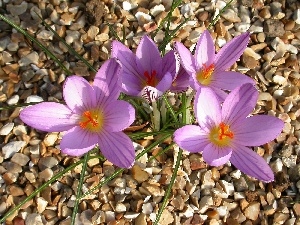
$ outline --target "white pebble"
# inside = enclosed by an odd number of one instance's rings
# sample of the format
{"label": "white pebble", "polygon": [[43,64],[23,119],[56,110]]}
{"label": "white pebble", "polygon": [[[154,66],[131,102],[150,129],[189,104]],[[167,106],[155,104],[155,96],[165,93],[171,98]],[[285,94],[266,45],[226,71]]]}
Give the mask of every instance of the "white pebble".
{"label": "white pebble", "polygon": [[8,135],[12,130],[14,126],[14,123],[10,123],[12,122],[8,123],[1,127],[0,131],[0,135]]}
{"label": "white pebble", "polygon": [[136,19],[137,17],[138,22],[144,24],[146,22],[150,22],[152,19],[152,17],[148,14],[141,12],[137,12],[135,15]]}
{"label": "white pebble", "polygon": [[147,215],[148,215],[153,212],[153,207],[151,203],[146,203],[144,204],[143,204],[142,208],[142,212]]}
{"label": "white pebble", "polygon": [[11,96],[7,101],[8,106],[9,105],[13,105],[18,103],[19,99],[19,95],[15,95]]}
{"label": "white pebble", "polygon": [[27,97],[25,103],[34,103],[41,102],[44,100],[39,96],[35,95],[31,95]]}
{"label": "white pebble", "polygon": [[294,21],[298,24],[300,24],[300,9],[298,8],[294,13],[293,17]]}
{"label": "white pebble", "polygon": [[6,159],[12,157],[13,154],[17,152],[26,145],[26,142],[24,141],[14,141],[10,142],[4,146],[3,145],[2,151],[4,155],[4,159]]}
{"label": "white pebble", "polygon": [[150,13],[155,17],[156,16],[160,13],[164,11],[165,11],[165,9],[164,5],[161,4],[159,5],[154,6],[151,10],[150,8]]}

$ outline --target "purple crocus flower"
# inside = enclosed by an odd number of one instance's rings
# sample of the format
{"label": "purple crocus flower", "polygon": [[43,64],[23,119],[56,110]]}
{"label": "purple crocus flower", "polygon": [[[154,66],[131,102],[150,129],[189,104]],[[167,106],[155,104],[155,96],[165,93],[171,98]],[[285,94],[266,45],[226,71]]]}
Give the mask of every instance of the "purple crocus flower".
{"label": "purple crocus flower", "polygon": [[181,64],[192,77],[191,87],[196,90],[202,87],[209,87],[213,89],[222,102],[226,98],[227,94],[223,90],[231,90],[245,83],[255,83],[250,77],[237,72],[227,71],[240,57],[247,46],[250,34],[247,32],[234,38],[221,48],[221,50],[215,55],[215,50],[214,43],[209,31],[205,30],[200,37],[196,45],[195,55],[192,55],[190,51],[180,42],[176,42],[175,45],[177,52],[180,56]]}
{"label": "purple crocus flower", "polygon": [[229,160],[236,167],[243,172],[262,181],[269,182],[274,180],[274,174],[264,159],[256,153],[246,146],[258,146],[266,143],[276,138],[283,128],[284,124],[281,120],[275,117],[267,115],[256,115],[248,117],[255,106],[258,96],[258,92],[252,84],[245,84],[232,91],[224,101],[222,109],[215,93],[209,88],[203,88],[196,93],[195,100],[195,104],[194,108],[196,117],[199,125],[187,125],[175,131],[174,136],[174,140],[181,148],[194,153],[201,152],[205,161],[212,166],[219,166],[224,164]]}
{"label": "purple crocus flower", "polygon": [[71,76],[66,79],[63,89],[63,94],[66,105],[53,102],[45,102],[35,105],[27,107],[21,111],[20,116],[21,120],[28,125],[39,130],[49,132],[59,132],[66,131],[60,143],[61,152],[72,156],[80,156],[89,151],[98,144],[101,151],[106,158],[114,164],[120,167],[128,168],[133,164],[135,155],[133,144],[129,137],[121,131],[133,123],[135,116],[135,109],[128,103],[117,99],[120,93],[121,86],[119,76],[121,71],[121,67],[114,58],[105,62],[99,70],[96,75],[93,85],[90,85],[84,78],[76,76]]}
{"label": "purple crocus flower", "polygon": [[150,101],[154,100],[170,88],[177,72],[179,68],[179,60],[176,59],[174,51],[169,51],[165,56],[161,57],[158,48],[151,38],[145,35],[142,38],[136,50],[136,55],[127,47],[118,41],[112,41],[112,56],[118,59],[122,65],[123,69],[122,80],[122,91],[128,95],[144,97]]}

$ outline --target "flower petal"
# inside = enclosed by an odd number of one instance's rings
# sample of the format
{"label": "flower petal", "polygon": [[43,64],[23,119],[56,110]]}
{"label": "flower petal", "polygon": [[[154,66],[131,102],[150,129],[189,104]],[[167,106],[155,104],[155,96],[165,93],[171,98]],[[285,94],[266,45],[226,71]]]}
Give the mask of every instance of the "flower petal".
{"label": "flower petal", "polygon": [[117,59],[109,59],[103,64],[96,74],[93,85],[95,90],[97,102],[97,104],[101,104],[99,103],[105,99],[102,98],[106,97],[110,97],[108,98],[117,100],[119,96],[121,91],[121,80],[120,78],[121,68],[120,64],[115,60]]}
{"label": "flower petal", "polygon": [[43,102],[35,105],[29,106],[23,109],[20,113],[20,118],[23,122],[32,127],[39,130],[49,132],[59,132],[68,130],[77,125],[79,118],[74,115],[70,109],[66,106],[62,104],[53,102]]}
{"label": "flower petal", "polygon": [[167,72],[159,82],[156,86],[156,90],[157,89],[161,92],[163,93],[167,91],[171,86],[172,84],[173,78],[171,74],[172,73]]}
{"label": "flower petal", "polygon": [[111,51],[112,57],[113,57],[117,58],[120,62],[122,66],[122,68],[125,74],[132,74],[138,78],[140,78],[140,75],[137,68],[136,61],[136,55],[127,47],[120,42],[118,41],[113,41],[112,44],[112,53]]}
{"label": "flower petal", "polygon": [[162,73],[157,75],[158,80],[161,80],[163,75],[167,73],[168,72],[170,73],[173,79],[174,79],[178,71],[180,66],[180,62],[178,54],[177,56],[176,56],[174,51],[172,50],[163,56],[162,61]]}
{"label": "flower petal", "polygon": [[215,71],[223,71],[229,69],[240,57],[248,45],[250,35],[249,31],[244,33],[234,38],[221,48],[221,49],[217,54],[215,58]]}
{"label": "flower petal", "polygon": [[149,36],[144,35],[141,40],[137,48],[136,53],[136,57],[137,57],[142,68],[139,68],[139,71],[143,71],[143,73],[147,71],[150,75],[154,69],[155,70],[157,74],[161,74],[162,70],[162,60],[158,48],[151,38],[147,37]]}
{"label": "flower petal", "polygon": [[104,107],[105,121],[104,123],[105,129],[114,132],[121,131],[128,127],[134,122],[135,118],[135,109],[127,102],[119,100],[118,100],[110,102]]}
{"label": "flower petal", "polygon": [[248,146],[257,146],[265,144],[274,139],[279,135],[282,130],[284,126],[284,122],[276,117],[267,115],[257,115],[250,117],[246,118],[233,126],[231,128],[234,133],[234,138],[235,142],[241,145]]}
{"label": "flower petal", "polygon": [[126,94],[134,96],[138,96],[142,88],[142,83],[143,81],[139,79],[137,79],[135,75],[131,74],[129,74],[123,73],[122,87],[122,91]]}
{"label": "flower petal", "polygon": [[60,143],[61,152],[68,155],[73,156],[80,156],[94,148],[97,143],[98,139],[97,135],[81,128],[77,126],[66,132],[62,138],[61,142]]}
{"label": "flower petal", "polygon": [[221,121],[221,112],[220,103],[212,89],[208,88],[202,88],[197,91],[195,98],[194,109],[197,120],[199,124],[202,129],[207,129],[209,130],[217,126],[218,126]]}
{"label": "flower petal", "polygon": [[256,104],[258,97],[258,92],[253,85],[254,84],[246,83],[248,84],[244,84],[239,87],[234,89],[228,96],[225,100],[222,107],[222,113],[223,121],[227,124],[232,125],[238,120],[246,118],[251,112],[254,108]]}
{"label": "flower petal", "polygon": [[209,144],[209,139],[208,141],[207,133],[202,130],[199,126],[193,125],[187,125],[177,129],[174,133],[174,142],[181,148],[185,150],[193,153],[202,152],[205,147]]}
{"label": "flower petal", "polygon": [[99,146],[102,153],[107,159],[115,165],[122,168],[128,168],[132,166],[134,162],[135,156],[135,152],[134,147],[132,142],[128,136],[122,132],[113,132],[109,133],[107,132],[102,132],[99,136]]}
{"label": "flower petal", "polygon": [[218,72],[215,72],[213,75],[213,79],[210,86],[225,90],[232,90],[243,84],[247,83],[251,83],[254,85],[255,83],[253,79],[245,75],[238,72],[226,71],[222,71]]}
{"label": "flower petal", "polygon": [[210,64],[214,63],[215,53],[215,48],[213,40],[208,30],[205,30],[200,37],[197,43],[195,54],[197,69],[198,70],[202,68],[204,64],[207,66],[212,65]]}
{"label": "flower petal", "polygon": [[73,111],[77,113],[80,113],[85,110],[91,108],[95,105],[96,101],[94,90],[92,86],[83,78],[78,76],[71,76],[66,79],[66,80],[64,84],[63,91],[64,99],[68,107]]}
{"label": "flower petal", "polygon": [[267,163],[263,158],[253,151],[247,147],[241,145],[233,146],[233,150],[232,155],[230,160],[233,165],[246,174],[253,177],[265,182],[270,182],[274,180],[274,174],[273,172]]}
{"label": "flower petal", "polygon": [[176,92],[186,91],[190,85],[191,81],[190,80],[191,77],[190,76],[182,66],[181,65],[178,73],[175,79],[174,81],[173,79],[172,86],[170,88],[171,91]]}
{"label": "flower petal", "polygon": [[205,148],[202,153],[204,161],[208,163],[209,165],[214,166],[220,166],[226,163],[230,158],[232,153],[232,149],[228,147],[222,147],[209,143]]}
{"label": "flower petal", "polygon": [[191,53],[183,44],[179,42],[175,42],[174,46],[176,50],[180,57],[181,64],[185,69],[187,73],[191,74],[196,73],[196,69],[194,56]]}

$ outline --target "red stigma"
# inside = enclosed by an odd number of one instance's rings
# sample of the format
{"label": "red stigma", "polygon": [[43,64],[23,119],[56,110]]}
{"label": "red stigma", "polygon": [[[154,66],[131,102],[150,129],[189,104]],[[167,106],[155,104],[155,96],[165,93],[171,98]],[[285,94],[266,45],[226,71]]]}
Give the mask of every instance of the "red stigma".
{"label": "red stigma", "polygon": [[86,128],[90,122],[93,127],[97,127],[99,124],[97,120],[97,118],[93,118],[91,112],[89,111],[85,111],[83,114],[83,118],[84,116],[87,120],[83,122],[79,122],[81,123],[79,124],[81,128]]}
{"label": "red stigma", "polygon": [[222,122],[219,126],[220,127],[219,132],[219,140],[222,140],[223,138],[228,137],[232,139],[234,136],[233,132],[232,132],[229,130],[229,126]]}
{"label": "red stigma", "polygon": [[150,86],[154,87],[156,84],[156,74],[157,74],[156,70],[154,70],[151,72],[151,76],[148,71],[146,71],[144,72],[144,76],[145,76],[147,80],[146,79],[146,83],[149,87]]}

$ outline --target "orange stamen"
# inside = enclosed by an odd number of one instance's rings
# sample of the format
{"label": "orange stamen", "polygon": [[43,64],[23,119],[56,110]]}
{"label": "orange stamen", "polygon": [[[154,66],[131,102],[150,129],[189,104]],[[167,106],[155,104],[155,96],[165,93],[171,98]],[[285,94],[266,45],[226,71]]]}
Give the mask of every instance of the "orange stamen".
{"label": "orange stamen", "polygon": [[225,137],[229,137],[231,140],[234,136],[233,132],[230,131],[229,126],[222,122],[219,126],[220,127],[219,132],[219,140],[223,140]]}
{"label": "orange stamen", "polygon": [[211,81],[213,72],[214,72],[214,64],[210,64],[208,67],[206,64],[203,64],[203,68],[199,71],[197,73],[196,77],[199,83],[201,83],[203,85],[209,85]]}
{"label": "orange stamen", "polygon": [[90,123],[92,126],[93,127],[97,127],[99,124],[97,120],[97,118],[93,118],[93,117],[90,111],[86,111],[83,113],[83,117],[87,119],[86,121],[82,122],[79,123],[79,124],[81,128],[86,128]]}

